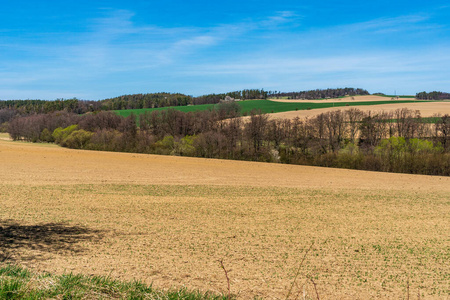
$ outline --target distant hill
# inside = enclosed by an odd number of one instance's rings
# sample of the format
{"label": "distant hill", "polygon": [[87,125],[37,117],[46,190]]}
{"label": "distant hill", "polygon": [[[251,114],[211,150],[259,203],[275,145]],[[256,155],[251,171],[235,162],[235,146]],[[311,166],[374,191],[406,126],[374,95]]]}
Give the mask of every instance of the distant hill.
{"label": "distant hill", "polygon": [[337,98],[346,96],[367,95],[371,94],[366,90],[358,88],[337,88],[335,89],[320,89],[304,91],[296,92],[272,92],[269,96],[278,98],[283,97],[288,97],[288,99],[301,99],[310,100],[332,98]]}
{"label": "distant hill", "polygon": [[[110,110],[121,110],[155,108],[209,104],[216,104],[227,97],[243,100],[252,99],[282,98],[287,99],[305,99],[309,100],[318,99],[337,98],[346,96],[369,95],[369,91],[359,88],[347,88],[325,89],[321,89],[293,92],[267,91],[260,89],[247,89],[225,93],[201,95],[196,97],[180,93],[169,93],[165,92],[155,93],[122,95],[120,96],[96,101],[92,100],[68,99],[46,100],[0,100],[0,124],[8,121],[18,115],[41,114],[49,113],[57,111],[62,111],[80,114],[90,112]],[[426,93],[424,92],[416,95],[420,99],[434,99],[449,98],[449,93],[436,92]]]}
{"label": "distant hill", "polygon": [[450,93],[435,91],[428,93],[424,91],[425,92],[418,93],[417,92],[416,97],[417,99],[426,100],[439,100],[450,99]]}

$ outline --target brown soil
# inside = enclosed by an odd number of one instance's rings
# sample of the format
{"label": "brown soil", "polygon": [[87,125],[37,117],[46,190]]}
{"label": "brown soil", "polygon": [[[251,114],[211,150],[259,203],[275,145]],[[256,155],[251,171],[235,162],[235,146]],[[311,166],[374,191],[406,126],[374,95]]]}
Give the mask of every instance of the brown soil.
{"label": "brown soil", "polygon": [[219,292],[226,292],[226,279],[218,261],[222,259],[231,279],[231,291],[241,299],[257,296],[272,299],[285,299],[305,250],[315,243],[302,266],[290,298],[306,293],[308,298],[315,298],[314,282],[321,298],[359,299],[372,298],[406,298],[408,287],[412,295],[436,299],[448,296],[450,209],[450,178],[370,172],[275,164],[134,154],[70,150],[57,147],[0,140],[0,229],[0,242],[0,254],[12,261],[40,271],[109,275],[121,279],[138,279],[162,288],[185,286],[190,289]]}
{"label": "brown soil", "polygon": [[9,135],[10,134],[4,133],[0,133],[0,140],[11,141],[11,139]]}
{"label": "brown soil", "polygon": [[[347,97],[341,98],[334,98],[319,100],[313,100],[285,99],[270,99],[271,101],[280,102],[286,102],[290,103],[295,102],[301,103],[302,102],[323,103],[330,102],[348,102],[377,101],[388,101],[392,98],[373,95],[366,95],[362,96]],[[414,100],[414,98],[405,98],[401,99],[401,98],[398,100]],[[391,101],[395,103],[395,100]]]}
{"label": "brown soil", "polygon": [[350,108],[356,108],[363,111],[394,111],[398,109],[407,108],[413,110],[419,110],[422,117],[430,117],[436,114],[444,115],[445,114],[450,114],[450,102],[433,102],[429,103],[395,103],[389,104],[371,105],[363,106],[341,107],[308,110],[292,111],[272,114],[268,115],[272,118],[287,119],[293,119],[297,117],[302,118],[315,116],[319,114],[331,111],[342,110],[346,110]]}

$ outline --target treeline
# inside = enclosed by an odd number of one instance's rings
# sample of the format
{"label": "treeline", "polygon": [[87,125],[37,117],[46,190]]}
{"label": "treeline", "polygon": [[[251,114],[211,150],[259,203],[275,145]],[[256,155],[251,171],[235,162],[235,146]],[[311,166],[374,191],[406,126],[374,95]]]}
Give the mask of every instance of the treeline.
{"label": "treeline", "polygon": [[367,95],[371,94],[366,90],[358,88],[337,88],[335,89],[320,89],[312,90],[297,92],[278,92],[280,91],[269,92],[269,97],[276,97],[278,98],[283,97],[287,97],[290,99],[297,99],[312,100],[316,99],[337,98],[346,96]]}
{"label": "treeline", "polygon": [[391,113],[385,112],[365,112],[355,109],[325,113],[309,119],[302,120],[298,118],[293,120],[269,119],[267,115],[252,112],[248,118],[241,118],[238,107],[235,103],[221,103],[217,110],[185,113],[176,110],[156,111],[139,116],[139,127],[134,116],[123,118],[109,112],[102,112],[87,114],[82,116],[65,112],[28,116],[14,119],[10,122],[8,130],[13,139],[18,140],[54,142],[66,147],[82,149],[145,153],[274,162],[381,171],[450,176],[450,116],[436,117],[436,123],[423,122],[419,112],[403,109]]}
{"label": "treeline", "polygon": [[138,94],[128,95],[102,100],[101,101],[103,110],[141,109],[144,108],[153,108],[173,106],[181,106],[207,104],[216,104],[223,100],[228,96],[234,99],[246,100],[249,99],[266,99],[268,93],[262,89],[243,89],[245,90],[216,94],[209,94],[196,97],[177,93],[176,94],[166,93]]}
{"label": "treeline", "polygon": [[0,110],[8,109],[13,110],[20,114],[45,113],[56,111],[63,111],[74,112],[77,110],[79,103],[79,99],[68,99],[66,100],[62,99],[58,99],[53,101],[39,100],[12,100],[0,101]]}
{"label": "treeline", "polygon": [[150,93],[146,94],[140,94],[124,95],[117,97],[101,100],[101,106],[102,110],[117,110],[132,109],[153,108],[173,106],[186,106],[192,104],[192,97],[190,96],[178,93]]}
{"label": "treeline", "polygon": [[96,101],[89,100],[69,99],[59,99],[51,101],[43,100],[12,100],[0,101],[0,115],[3,110],[7,110],[14,111],[16,114],[23,115],[49,113],[57,111],[73,112],[79,114],[90,112],[108,110],[116,110],[131,109],[148,108],[172,106],[182,106],[192,104],[192,97],[181,94],[159,93],[141,94],[125,95],[113,98]]}
{"label": "treeline", "polygon": [[244,90],[218,94],[210,94],[197,97],[193,98],[193,105],[204,104],[214,104],[218,103],[223,100],[228,96],[236,100],[263,99],[267,99],[269,92],[265,91],[262,89],[244,89]]}
{"label": "treeline", "polygon": [[[44,100],[0,100],[0,124],[8,121],[17,115],[45,114],[57,111],[62,111],[80,114],[97,111],[134,109],[153,108],[175,106],[181,106],[207,104],[217,104],[228,96],[234,99],[246,100],[253,99],[281,98],[310,100],[317,99],[335,98],[347,96],[369,95],[369,91],[358,88],[337,88],[335,89],[322,89],[294,92],[266,91],[262,89],[247,89],[225,93],[204,95],[196,97],[178,93],[155,93],[124,95],[117,97],[96,101],[91,100],[67,99],[59,99],[50,101]],[[450,94],[448,93],[434,91],[429,93],[423,92],[415,94],[417,99],[426,100],[435,100],[450,99]]]}
{"label": "treeline", "polygon": [[205,104],[217,104],[227,96],[236,99],[263,99],[267,98],[267,94],[264,90],[252,89],[237,91],[221,94],[212,94],[195,97],[178,93],[158,93],[140,94],[124,95],[97,101],[73,99],[59,99],[51,101],[43,100],[12,100],[0,101],[0,131],[5,125],[1,126],[2,124],[11,120],[16,116],[21,116],[37,114],[45,114],[60,111],[79,114],[98,111],[118,110],[152,108],[175,106],[181,106]]}
{"label": "treeline", "polygon": [[58,111],[70,112],[80,114],[97,111],[134,109],[153,108],[175,106],[181,106],[207,104],[216,104],[223,100],[228,96],[234,99],[246,100],[251,99],[266,99],[269,97],[289,97],[293,99],[316,99],[332,97],[339,97],[347,95],[365,95],[369,93],[363,89],[345,88],[343,89],[332,89],[285,93],[274,91],[265,91],[262,89],[247,89],[225,93],[204,95],[196,97],[178,93],[155,93],[124,95],[117,97],[96,101],[91,100],[67,99],[59,99],[50,101],[44,100],[0,100],[0,120],[7,120],[0,123],[1,124],[12,119],[13,116],[20,115],[43,114]]}
{"label": "treeline", "polygon": [[149,108],[159,107],[189,105],[193,103],[192,97],[182,94],[156,93],[154,94],[142,94],[128,95],[97,101],[73,99],[58,99],[53,101],[39,100],[12,100],[0,101],[0,132],[4,132],[9,121],[16,117],[22,116],[42,114],[46,114],[54,112],[64,112],[78,114],[82,114],[101,111],[130,109]]}
{"label": "treeline", "polygon": [[57,111],[70,112],[70,113],[81,114],[88,112],[98,111],[105,108],[97,101],[93,101],[74,99],[58,99],[53,101],[39,100],[12,100],[0,101],[0,132],[5,123],[17,116],[21,116],[41,114],[45,114]]}
{"label": "treeline", "polygon": [[417,99],[426,100],[439,100],[450,99],[450,93],[436,91],[430,92],[428,93],[424,91],[424,92],[417,93],[416,96]]}

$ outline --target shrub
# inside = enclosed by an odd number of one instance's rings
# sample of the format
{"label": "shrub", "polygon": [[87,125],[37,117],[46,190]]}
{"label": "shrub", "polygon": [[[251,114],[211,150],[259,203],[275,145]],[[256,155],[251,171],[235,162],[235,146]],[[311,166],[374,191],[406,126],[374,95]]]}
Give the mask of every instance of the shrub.
{"label": "shrub", "polygon": [[158,141],[155,143],[156,149],[155,149],[158,154],[172,154],[173,150],[174,150],[175,144],[174,137],[170,135],[166,135],[162,140]]}
{"label": "shrub", "polygon": [[84,149],[89,143],[93,135],[93,133],[88,131],[82,130],[83,129],[79,130],[76,130],[71,132],[61,143],[62,146],[71,148],[80,149]]}
{"label": "shrub", "polygon": [[3,122],[5,123],[0,124],[0,131],[1,133],[5,133],[8,132],[9,123],[7,122]]}
{"label": "shrub", "polygon": [[348,143],[345,147],[339,150],[336,159],[336,166],[340,168],[361,169],[364,157],[364,156],[359,150],[358,146],[352,143]]}
{"label": "shrub", "polygon": [[63,129],[64,128],[60,127],[56,128],[53,133],[52,136],[57,144],[61,144],[65,138],[66,138],[74,131],[78,129],[78,125],[71,125]]}
{"label": "shrub", "polygon": [[41,133],[40,138],[41,141],[43,142],[47,142],[51,143],[55,141],[54,137],[53,137],[51,132],[46,128],[44,128]]}
{"label": "shrub", "polygon": [[86,147],[86,149],[98,150],[107,151],[121,151],[120,141],[123,134],[116,130],[106,129],[102,129],[95,132],[91,138],[90,143]]}
{"label": "shrub", "polygon": [[408,141],[409,147],[409,151],[413,153],[422,153],[424,152],[431,153],[438,149],[434,147],[433,148],[433,143],[430,141],[413,138]]}
{"label": "shrub", "polygon": [[229,101],[231,102],[222,102],[216,105],[215,109],[216,109],[219,115],[219,118],[222,119],[230,118],[239,116],[241,111],[241,107],[238,103],[234,101]]}
{"label": "shrub", "polygon": [[175,153],[176,153],[182,156],[193,156],[195,153],[196,149],[194,146],[194,142],[196,138],[196,136],[191,136],[187,135],[181,139],[180,142],[175,143]]}

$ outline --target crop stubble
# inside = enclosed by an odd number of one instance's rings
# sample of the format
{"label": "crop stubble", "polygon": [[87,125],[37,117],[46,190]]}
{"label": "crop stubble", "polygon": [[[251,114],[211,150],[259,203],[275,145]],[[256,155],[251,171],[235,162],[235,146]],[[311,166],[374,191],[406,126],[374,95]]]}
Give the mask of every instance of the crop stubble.
{"label": "crop stubble", "polygon": [[314,242],[312,250],[308,255],[295,288],[295,294],[304,290],[313,298],[312,277],[320,295],[327,298],[405,297],[408,281],[411,293],[434,298],[448,297],[449,260],[450,256],[449,219],[450,179],[445,177],[419,176],[258,163],[117,153],[81,151],[6,141],[0,143],[0,195],[1,203],[0,220],[4,229],[8,219],[22,225],[60,224],[93,230],[90,238],[72,239],[73,247],[38,247],[43,241],[35,240],[36,247],[0,248],[10,252],[11,260],[40,271],[109,275],[122,279],[140,279],[159,287],[185,286],[192,289],[226,292],[226,280],[218,260],[223,259],[226,268],[230,270],[231,290],[241,298],[260,296],[267,298],[283,298],[289,288],[304,252]]}
{"label": "crop stubble", "polygon": [[[339,110],[347,110],[351,108],[356,108],[366,112],[370,111],[375,112],[379,112],[383,111],[388,112],[393,112],[399,109],[407,108],[414,111],[419,110],[422,117],[431,117],[437,114],[443,115],[450,114],[450,101],[446,100],[446,101],[425,102],[411,103],[396,103],[396,101],[392,101],[392,103],[375,105],[344,107],[335,107],[306,110],[291,111],[269,114],[270,118],[277,119],[293,119],[297,117],[301,118],[312,117],[316,116],[322,113]],[[272,99],[273,101],[280,102],[300,102],[298,103],[306,102],[321,103],[328,102],[332,102],[336,103],[340,102],[349,101],[349,97],[342,99],[311,100],[282,100]],[[354,102],[373,101],[385,101],[389,98],[378,96],[369,95],[365,96],[355,96],[354,99],[349,102],[356,101]]]}

